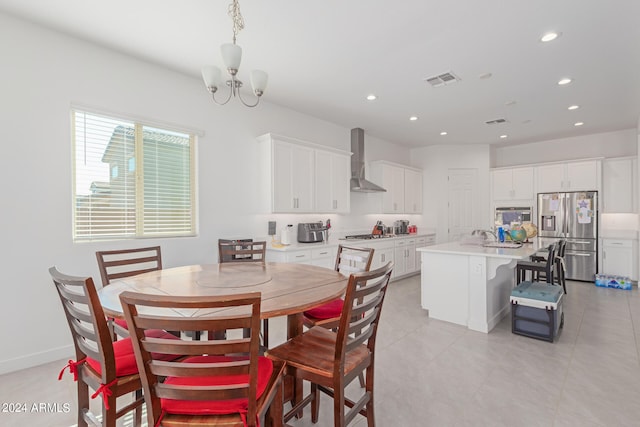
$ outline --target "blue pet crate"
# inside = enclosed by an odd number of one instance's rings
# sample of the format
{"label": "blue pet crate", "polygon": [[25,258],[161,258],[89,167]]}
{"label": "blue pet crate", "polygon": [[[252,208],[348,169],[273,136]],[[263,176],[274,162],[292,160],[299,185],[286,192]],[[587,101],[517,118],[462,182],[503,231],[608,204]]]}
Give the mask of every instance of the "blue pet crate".
{"label": "blue pet crate", "polygon": [[511,293],[512,333],[552,342],[557,335],[564,322],[564,316],[562,308],[563,287],[547,283],[529,282],[521,282]]}

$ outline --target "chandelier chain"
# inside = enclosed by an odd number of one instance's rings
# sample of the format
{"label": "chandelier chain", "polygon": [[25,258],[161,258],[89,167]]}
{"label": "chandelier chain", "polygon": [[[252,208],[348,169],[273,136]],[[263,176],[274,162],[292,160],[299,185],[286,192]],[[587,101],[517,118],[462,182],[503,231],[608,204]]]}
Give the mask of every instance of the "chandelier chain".
{"label": "chandelier chain", "polygon": [[236,39],[237,35],[244,27],[244,21],[240,9],[239,5],[238,0],[233,0],[233,3],[230,4],[228,8],[228,14],[231,18],[233,22],[233,44],[236,44]]}

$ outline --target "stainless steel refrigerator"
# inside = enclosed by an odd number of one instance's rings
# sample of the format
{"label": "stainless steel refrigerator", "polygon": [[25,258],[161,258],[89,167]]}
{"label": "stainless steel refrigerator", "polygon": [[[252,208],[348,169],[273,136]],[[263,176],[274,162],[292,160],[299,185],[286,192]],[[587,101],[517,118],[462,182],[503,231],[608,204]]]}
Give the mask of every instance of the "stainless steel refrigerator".
{"label": "stainless steel refrigerator", "polygon": [[542,193],[538,194],[538,235],[542,244],[550,244],[562,239],[567,241],[565,256],[566,274],[567,279],[586,281],[593,281],[597,272],[598,260],[598,195],[596,191],[587,191],[583,192],[576,192]]}

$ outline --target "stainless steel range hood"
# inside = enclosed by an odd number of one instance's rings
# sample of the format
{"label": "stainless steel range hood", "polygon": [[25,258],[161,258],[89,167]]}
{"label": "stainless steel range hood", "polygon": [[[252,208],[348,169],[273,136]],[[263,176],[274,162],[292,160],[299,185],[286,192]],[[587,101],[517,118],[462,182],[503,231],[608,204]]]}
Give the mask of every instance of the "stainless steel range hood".
{"label": "stainless steel range hood", "polygon": [[369,193],[374,192],[385,192],[387,190],[365,179],[364,145],[364,130],[360,128],[355,128],[351,130],[351,149],[352,153],[351,160],[351,172],[350,187],[352,192],[365,192]]}

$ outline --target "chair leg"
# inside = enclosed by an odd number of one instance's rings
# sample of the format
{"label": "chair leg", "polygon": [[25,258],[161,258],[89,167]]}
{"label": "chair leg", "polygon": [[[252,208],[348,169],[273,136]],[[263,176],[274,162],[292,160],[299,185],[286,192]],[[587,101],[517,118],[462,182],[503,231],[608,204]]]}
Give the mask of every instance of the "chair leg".
{"label": "chair leg", "polygon": [[78,406],[77,410],[78,414],[78,427],[88,427],[88,423],[84,417],[85,412],[89,411],[89,392],[88,385],[79,379],[77,382],[77,394]]}
{"label": "chair leg", "polygon": [[367,380],[367,384],[365,392],[370,394],[370,398],[366,405],[365,409],[367,421],[367,427],[375,427],[374,399],[374,389],[373,385],[374,379],[374,372],[371,366],[366,370]]}
{"label": "chair leg", "polygon": [[345,397],[344,384],[338,380],[338,384],[335,384],[334,390],[333,402],[334,400],[334,427],[345,427]]}
{"label": "chair leg", "polygon": [[361,388],[365,388],[365,384],[366,385],[363,373],[360,373],[358,377],[359,379],[360,386]]}
{"label": "chair leg", "polygon": [[311,419],[314,424],[318,422],[319,415],[320,399],[320,394],[316,383],[311,383]]}
{"label": "chair leg", "polygon": [[269,324],[268,319],[264,319],[263,322],[263,346],[268,349],[269,347],[268,340],[269,342]]}
{"label": "chair leg", "polygon": [[[134,426],[138,427],[142,426],[142,409],[144,404],[136,407],[134,413]],[[143,397],[143,393],[142,389],[140,389],[135,391],[134,395],[136,396],[134,398],[136,402],[137,400],[142,398]]]}
{"label": "chair leg", "polygon": [[109,409],[106,409],[104,403],[102,408],[103,412],[103,420],[102,427],[116,427],[116,423],[117,401],[115,395],[110,395],[107,400],[108,401]]}

